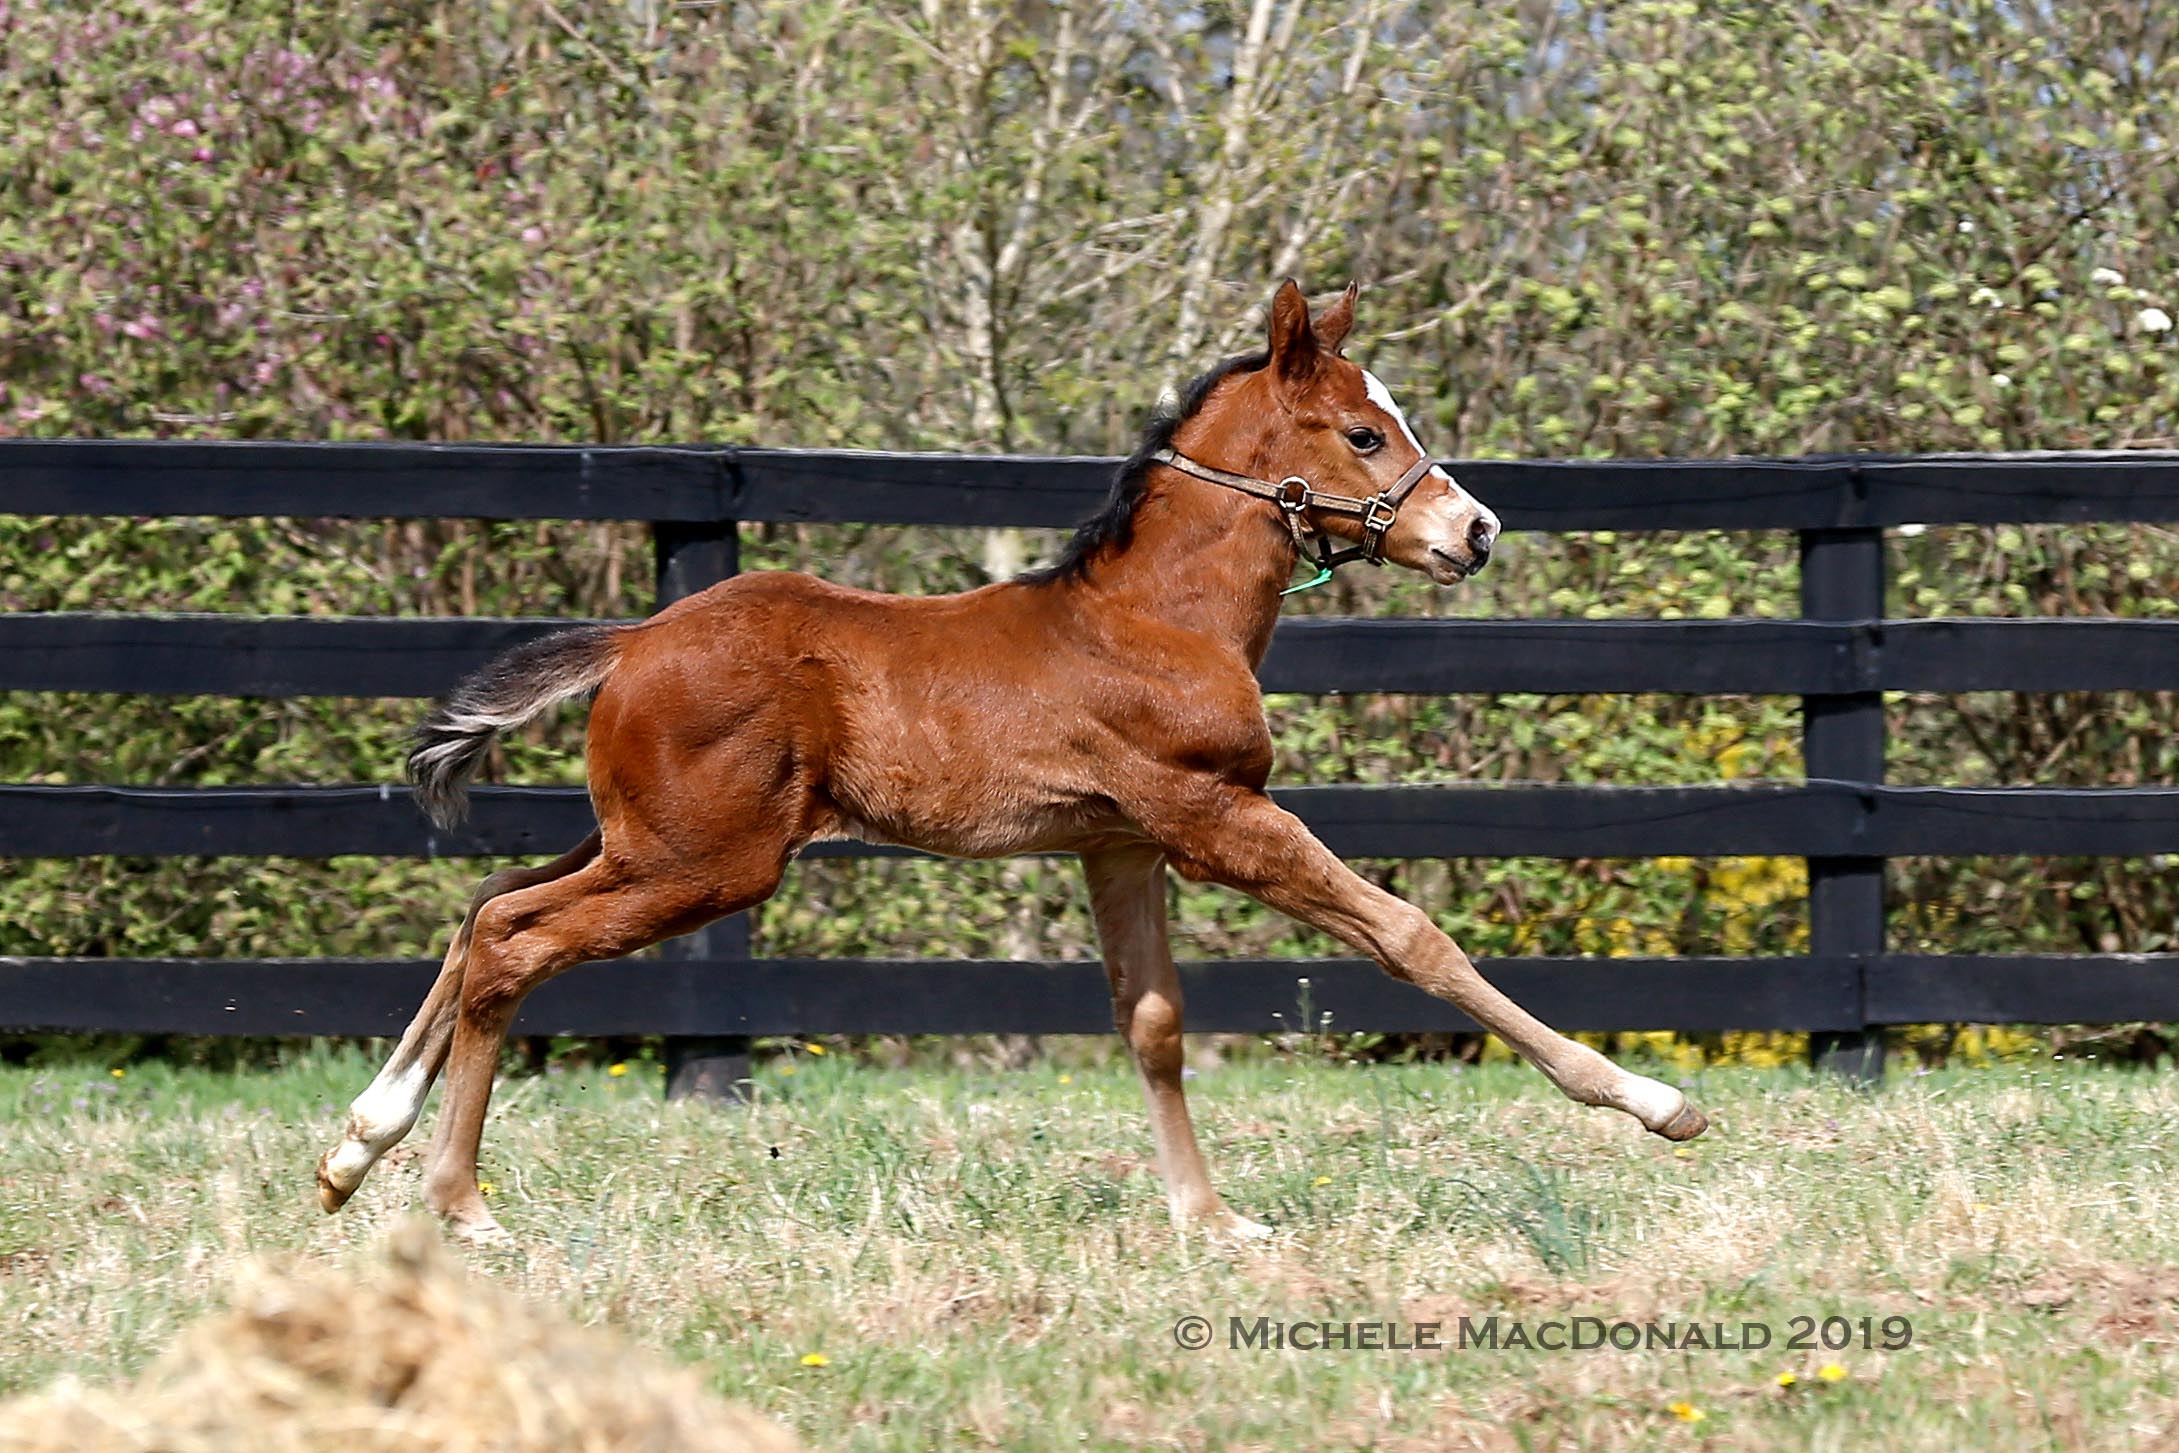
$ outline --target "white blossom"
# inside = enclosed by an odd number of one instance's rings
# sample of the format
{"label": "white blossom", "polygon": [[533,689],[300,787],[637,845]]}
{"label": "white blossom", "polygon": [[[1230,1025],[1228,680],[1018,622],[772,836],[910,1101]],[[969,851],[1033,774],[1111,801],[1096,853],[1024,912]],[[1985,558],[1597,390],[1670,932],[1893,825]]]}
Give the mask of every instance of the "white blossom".
{"label": "white blossom", "polygon": [[1976,225],[1972,220],[1960,219],[1957,223],[1957,230],[1961,233],[1973,233],[1976,229]]}
{"label": "white blossom", "polygon": [[1902,537],[1917,537],[1925,533],[1928,525],[1920,523],[1906,523],[1898,526],[1895,532]]}
{"label": "white blossom", "polygon": [[2152,333],[2169,332],[2174,326],[2172,316],[2161,308],[2152,306],[2140,310],[2135,317],[2136,326],[2142,331]]}
{"label": "white blossom", "polygon": [[1991,375],[1989,381],[1992,387],[2000,390],[2010,388],[2014,382],[2008,374],[2000,372]]}
{"label": "white blossom", "polygon": [[2100,286],[2121,286],[2127,281],[2122,273],[2109,267],[2098,267],[2090,273],[2090,283]]}
{"label": "white blossom", "polygon": [[2002,298],[1996,291],[1986,286],[1979,286],[1970,295],[1970,303],[1994,308],[2002,306]]}

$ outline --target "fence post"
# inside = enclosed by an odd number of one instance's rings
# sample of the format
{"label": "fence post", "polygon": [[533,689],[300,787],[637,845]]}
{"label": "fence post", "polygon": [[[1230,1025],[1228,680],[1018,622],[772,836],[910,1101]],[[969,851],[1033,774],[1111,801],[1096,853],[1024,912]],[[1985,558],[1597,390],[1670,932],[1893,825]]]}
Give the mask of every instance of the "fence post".
{"label": "fence post", "polygon": [[[739,573],[738,522],[723,520],[696,523],[660,522],[652,525],[656,561],[657,603],[661,607]],[[668,1099],[689,1098],[725,1102],[745,1100],[750,1073],[749,1038],[741,1036],[669,1037],[665,1042]],[[717,961],[749,958],[750,934],[747,916],[738,914],[661,945],[664,958]]]}
{"label": "fence post", "polygon": [[[1803,531],[1800,536],[1800,586],[1803,618],[1859,621],[1883,619],[1885,609],[1884,535],[1880,527]],[[1849,857],[1808,859],[1812,955],[1874,956],[1885,950],[1884,859]],[[1886,775],[1886,725],[1881,691],[1804,697],[1804,766],[1807,777],[1880,784]],[[1819,1031],[1811,1035],[1810,1056],[1817,1067],[1873,1084],[1883,1077],[1885,1048],[1882,1029]]]}

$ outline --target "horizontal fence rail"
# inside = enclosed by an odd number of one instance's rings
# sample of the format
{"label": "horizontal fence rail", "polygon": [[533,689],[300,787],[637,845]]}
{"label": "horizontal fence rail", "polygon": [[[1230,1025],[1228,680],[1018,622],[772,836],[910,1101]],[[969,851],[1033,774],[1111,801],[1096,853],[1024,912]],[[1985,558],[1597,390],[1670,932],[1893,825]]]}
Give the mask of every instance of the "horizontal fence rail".
{"label": "horizontal fence rail", "polygon": [[[1566,1030],[1807,1029],[1832,1064],[1867,1063],[1874,1027],[1935,1021],[2060,1023],[2179,1018],[2179,955],[1904,955],[1885,952],[1884,861],[1906,855],[2161,856],[2179,854],[2179,788],[1905,787],[1884,782],[1884,693],[2179,691],[2179,620],[1884,619],[1883,527],[1905,524],[2179,522],[2179,452],[1683,461],[1466,461],[1453,468],[1515,530],[1792,530],[1802,539],[1802,619],[1646,620],[1289,619],[1259,673],[1267,693],[1765,694],[1802,698],[1810,779],[1631,788],[1602,784],[1299,786],[1275,794],[1340,854],[1355,858],[1800,856],[1811,864],[1811,954],[1771,958],[1512,958],[1483,965],[1513,996]],[[0,440],[0,511],[14,514],[642,520],[653,524],[663,600],[733,575],[739,522],[1062,527],[1103,504],[1115,460],[741,448]],[[739,919],[627,964],[583,967],[538,991],[517,1027],[528,1033],[665,1034],[697,1056],[771,1033],[1103,1032],[1111,1023],[1103,972],[1095,963],[780,959],[752,956]],[[0,690],[259,697],[433,697],[501,650],[577,621],[59,613],[0,615]],[[0,857],[396,856],[556,855],[592,826],[580,787],[478,788],[468,825],[436,831],[393,785],[190,787],[0,784]],[[381,1035],[400,1031],[437,965],[404,961],[0,957],[0,1024],[141,1033]],[[1244,960],[1183,966],[1191,1028],[1246,1032],[1309,1028],[1448,1031],[1474,1027],[1444,1004],[1353,960]],[[903,848],[843,841],[813,845],[809,856],[901,856]]]}
{"label": "horizontal fence rail", "polygon": [[[1548,1022],[1568,1031],[1860,1030],[1875,1025],[1945,1022],[2060,1023],[2179,1019],[2179,955],[1882,955],[1870,956],[1511,958],[1478,961],[1487,977]],[[806,1034],[1106,1033],[1112,1024],[1109,990],[1099,963],[750,958],[718,961],[641,959],[579,968],[541,988],[524,1006],[515,1032],[533,1034],[731,1036]],[[137,1034],[398,1035],[433,980],[435,960],[0,959],[0,1004],[44,1027]],[[1453,1032],[1476,1028],[1452,1007],[1357,960],[1225,960],[1180,966],[1191,1030],[1261,1034],[1295,1030]]]}
{"label": "horizontal fence rail", "polygon": [[[4,441],[5,509],[16,514],[184,515],[793,522],[1065,527],[1091,514],[1107,497],[1115,459],[729,448],[48,440]],[[2179,520],[2179,451],[1780,459],[1577,461],[1458,461],[1455,474],[1517,530],[1845,529],[1920,523],[2144,522]]]}
{"label": "horizontal fence rail", "polygon": [[[1611,621],[1297,618],[1280,624],[1259,676],[1274,693],[1612,693],[1821,695],[1861,692],[2092,691],[2173,689],[2179,681],[2179,620],[2088,619],[1762,620]],[[50,613],[0,616],[0,689],[253,697],[430,697],[513,645],[589,621],[551,619],[286,617]]]}
{"label": "horizontal fence rail", "polygon": [[[1398,859],[1461,857],[1631,858],[1661,856],[2134,856],[2179,854],[2179,788],[1947,788],[1760,781],[1717,785],[1614,788],[1579,784],[1347,785],[1277,788],[1271,794],[1341,856]],[[595,824],[584,788],[474,788],[471,819],[450,833],[427,823],[401,787],[388,786],[191,788],[0,785],[0,857],[381,856],[442,858],[560,853]],[[810,857],[895,857],[909,850],[855,839],[812,843]]]}

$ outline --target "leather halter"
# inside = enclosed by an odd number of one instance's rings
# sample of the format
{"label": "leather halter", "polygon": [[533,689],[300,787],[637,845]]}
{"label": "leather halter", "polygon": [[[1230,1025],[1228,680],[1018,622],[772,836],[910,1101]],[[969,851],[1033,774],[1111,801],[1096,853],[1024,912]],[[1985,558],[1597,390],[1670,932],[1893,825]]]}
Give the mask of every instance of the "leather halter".
{"label": "leather halter", "polygon": [[[1313,579],[1281,593],[1285,594],[1327,581],[1338,566],[1359,559],[1375,565],[1383,563],[1383,539],[1396,519],[1398,510],[1422,479],[1439,463],[1426,454],[1416,460],[1389,488],[1365,498],[1316,491],[1303,477],[1294,474],[1275,482],[1227,471],[1195,461],[1168,447],[1151,455],[1152,460],[1202,480],[1277,503],[1299,550],[1306,556],[1311,554],[1310,541],[1313,536],[1313,555],[1320,573]],[[1362,544],[1335,551],[1331,547],[1331,536],[1304,523],[1304,512],[1313,509],[1360,516],[1362,523]]]}

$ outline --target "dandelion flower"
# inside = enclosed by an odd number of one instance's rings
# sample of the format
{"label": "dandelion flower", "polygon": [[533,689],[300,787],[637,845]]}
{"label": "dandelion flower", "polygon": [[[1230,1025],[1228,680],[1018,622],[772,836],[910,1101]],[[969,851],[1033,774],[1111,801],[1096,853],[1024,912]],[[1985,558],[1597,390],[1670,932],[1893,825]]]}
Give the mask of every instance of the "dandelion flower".
{"label": "dandelion flower", "polygon": [[2140,310],[2135,317],[2136,326],[2143,332],[2158,333],[2171,331],[2174,325],[2171,315],[2161,308],[2152,306]]}
{"label": "dandelion flower", "polygon": [[626,1063],[617,1062],[608,1066],[607,1073],[610,1077],[617,1078],[625,1076],[628,1072],[628,1067]]}
{"label": "dandelion flower", "polygon": [[110,1076],[115,1079],[120,1079],[126,1077],[126,1069],[122,1067],[112,1067],[109,1072]]}
{"label": "dandelion flower", "polygon": [[478,1181],[478,1189],[481,1195],[488,1197],[494,1194],[497,1188],[494,1184],[488,1181]]}
{"label": "dandelion flower", "polygon": [[829,1358],[821,1352],[812,1352],[802,1354],[799,1360],[802,1367],[821,1368],[829,1365]]}
{"label": "dandelion flower", "polygon": [[1068,1085],[1072,1083],[1073,1077],[1069,1074],[1063,1074],[1058,1076],[1058,1083],[1061,1085]]}
{"label": "dandelion flower", "polygon": [[1314,1179],[1313,1185],[1317,1187],[1325,1186],[1333,1183],[1333,1178],[1327,1175],[1320,1175]]}
{"label": "dandelion flower", "polygon": [[795,1072],[795,1066],[791,1063],[784,1063],[778,1066],[778,1073],[783,1076],[792,1076]]}
{"label": "dandelion flower", "polygon": [[1849,1376],[1848,1371],[1843,1365],[1836,1363],[1827,1363],[1818,1370],[1818,1377],[1826,1382],[1835,1383],[1844,1380]]}
{"label": "dandelion flower", "polygon": [[1779,1388],[1790,1388],[1796,1385],[1799,1379],[1796,1374],[1789,1370],[1777,1374],[1774,1381]]}
{"label": "dandelion flower", "polygon": [[802,1047],[811,1055],[821,1057],[827,1053],[826,1049],[821,1044],[813,1043],[807,1043]]}
{"label": "dandelion flower", "polygon": [[1687,1400],[1679,1400],[1668,1405],[1667,1410],[1676,1418],[1683,1422],[1692,1424],[1703,1420],[1707,1417],[1704,1411]]}

